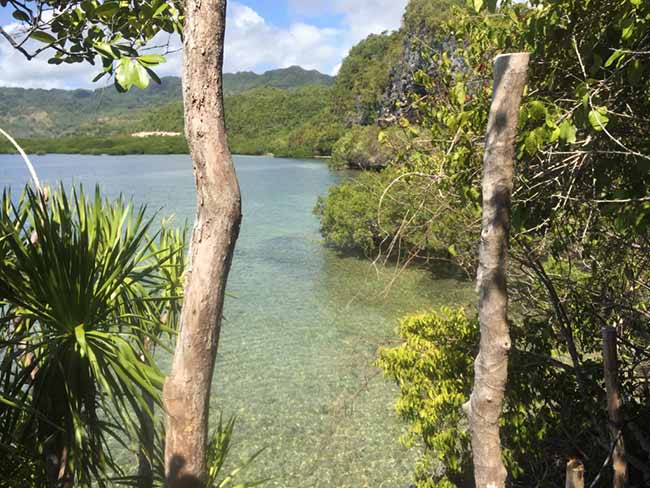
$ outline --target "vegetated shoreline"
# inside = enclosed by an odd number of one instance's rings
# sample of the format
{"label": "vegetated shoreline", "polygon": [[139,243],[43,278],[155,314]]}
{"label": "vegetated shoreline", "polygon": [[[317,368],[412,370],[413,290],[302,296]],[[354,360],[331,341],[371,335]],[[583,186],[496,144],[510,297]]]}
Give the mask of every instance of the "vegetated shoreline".
{"label": "vegetated shoreline", "polygon": [[[143,155],[188,155],[189,153],[184,136],[151,136],[142,138],[129,136],[99,137],[89,136],[72,136],[70,137],[39,139],[35,138],[19,139],[18,142],[26,152],[37,155],[60,154],[86,155],[99,156],[103,155],[114,156]],[[276,158],[297,159],[311,159],[325,161],[332,159],[330,155],[308,154],[301,155],[286,154],[275,154],[268,152],[251,152],[234,147],[230,149],[233,155],[250,156],[267,156]],[[0,154],[16,154],[15,147],[0,140]]]}

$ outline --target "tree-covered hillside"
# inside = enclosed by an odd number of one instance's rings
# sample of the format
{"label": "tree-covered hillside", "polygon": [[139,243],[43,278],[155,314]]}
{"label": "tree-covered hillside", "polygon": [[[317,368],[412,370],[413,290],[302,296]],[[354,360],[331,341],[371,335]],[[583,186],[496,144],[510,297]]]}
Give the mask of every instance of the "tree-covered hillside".
{"label": "tree-covered hillside", "polygon": [[[226,122],[229,134],[229,143],[232,151],[239,154],[263,154],[272,153],[277,156],[305,157],[330,155],[333,144],[344,134],[344,128],[331,113],[331,88],[321,85],[314,85],[288,90],[270,87],[262,87],[225,98]],[[183,132],[183,108],[181,102],[173,102],[147,113],[137,128],[143,131],[160,131]]]}
{"label": "tree-covered hillside", "polygon": [[[132,90],[126,93],[119,93],[111,86],[94,90],[55,90],[8,88],[0,88],[0,119],[5,130],[20,138],[47,138],[65,136],[110,136],[128,133],[141,125],[140,120],[147,119],[151,110],[181,99],[181,83],[178,77],[165,77],[160,85],[153,84],[146,90]],[[297,66],[284,69],[272,70],[260,75],[249,72],[224,75],[224,90],[227,96],[234,95],[259,87],[275,87],[285,89],[293,89],[308,85],[329,85],[333,83],[333,78],[315,71],[307,71]]]}
{"label": "tree-covered hillside", "polygon": [[[437,40],[436,27],[449,17],[451,7],[463,4],[462,0],[411,0],[399,31],[371,35],[351,49],[336,78],[295,66],[259,74],[244,72],[224,75],[224,90],[231,151],[244,154],[267,154],[300,157],[336,155],[337,167],[384,167],[395,151],[377,142],[377,123],[401,116],[406,98],[418,90],[416,73],[421,69],[429,70],[428,57],[423,55],[424,48]],[[111,87],[93,91],[27,90],[16,88],[0,88],[0,113],[3,128],[22,140],[26,147],[45,152],[92,152],[103,151],[120,154],[130,151],[154,153],[186,148],[183,143],[163,144],[153,140],[131,143],[124,137],[136,132],[162,131],[183,132],[183,120],[180,79],[170,77],[144,91],[133,90],[121,95]],[[0,142],[0,151],[13,151],[8,144]]]}
{"label": "tree-covered hillside", "polygon": [[241,93],[245,91],[260,87],[272,87],[284,89],[290,89],[308,85],[330,85],[334,83],[334,77],[323,74],[315,70],[306,70],[298,66],[292,66],[287,68],[268,71],[262,74],[258,74],[249,71],[245,72],[240,72],[232,74],[228,73],[224,74],[224,93],[226,96]]}
{"label": "tree-covered hillside", "polygon": [[146,90],[132,90],[126,93],[118,93],[112,85],[92,91],[86,90],[56,90],[9,88],[0,88],[0,118],[3,128],[17,137],[26,138],[38,137],[42,138],[72,135],[104,135],[124,132],[129,121],[138,118],[144,110],[165,104],[180,97],[181,87],[180,78],[168,77],[162,79],[161,85],[153,84]]}
{"label": "tree-covered hillside", "polygon": [[[400,30],[371,35],[351,49],[336,78],[295,66],[259,74],[244,72],[224,75],[226,114],[231,150],[237,153],[302,157],[335,155],[336,167],[384,167],[396,150],[377,141],[378,123],[395,120],[408,112],[407,98],[419,90],[417,72],[423,70],[431,74],[430,57],[423,55],[427,48],[445,49],[436,35],[437,27],[449,17],[452,6],[464,5],[463,0],[411,0],[406,11]],[[111,87],[93,91],[27,90],[16,88],[0,88],[0,114],[3,128],[22,140],[26,147],[45,152],[105,152],[121,154],[129,151],[158,153],[186,148],[182,142],[162,144],[157,140],[131,142],[125,137],[135,132],[165,131],[183,132],[183,120],[180,79],[170,77],[144,91],[133,90],[121,95]],[[9,145],[0,142],[0,151],[13,151]]]}

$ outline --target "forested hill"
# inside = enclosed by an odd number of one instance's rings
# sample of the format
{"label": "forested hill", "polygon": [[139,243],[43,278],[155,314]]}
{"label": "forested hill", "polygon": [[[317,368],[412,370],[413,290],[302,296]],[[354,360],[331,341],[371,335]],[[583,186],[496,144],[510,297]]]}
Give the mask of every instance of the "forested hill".
{"label": "forested hill", "polygon": [[308,85],[330,85],[334,83],[335,78],[321,73],[316,70],[306,70],[298,66],[293,66],[288,68],[272,70],[259,74],[249,71],[234,73],[226,73],[224,76],[224,93],[226,96],[241,93],[245,91],[260,87],[271,87],[285,89],[289,89],[296,88]]}
{"label": "forested hill", "polygon": [[[151,110],[181,100],[181,88],[180,77],[165,77],[160,85],[153,84],[146,90],[133,90],[126,93],[119,93],[111,86],[94,90],[57,90],[29,89],[0,87],[0,118],[4,129],[21,138],[46,138],[66,136],[104,136],[127,133],[134,128],[134,123],[147,115]],[[310,85],[332,85],[334,78],[315,71],[309,71],[296,66],[290,68],[273,70],[262,74],[247,72],[224,75],[224,89],[226,96],[236,95],[259,87],[273,87],[281,89],[294,89]]]}
{"label": "forested hill", "polygon": [[[411,98],[423,90],[417,73],[435,77],[436,64],[432,62],[432,50],[439,53],[453,50],[448,40],[437,36],[438,27],[452,15],[452,8],[464,8],[465,0],[410,0],[399,31],[371,35],[350,50],[336,78],[295,67],[271,71],[260,75],[250,72],[224,75],[225,109],[231,151],[242,154],[268,154],[297,157],[332,156],[333,165],[365,168],[386,166],[395,156],[395,144],[379,144],[380,126],[391,125],[380,137],[392,139],[398,128],[394,123],[403,117],[410,119],[409,108]],[[134,90],[126,94],[118,94],[112,87],[94,91],[76,91],[0,89],[0,119],[6,128],[23,140],[27,150],[42,152],[123,153],[152,153],[186,151],[185,141],[151,137],[135,142],[130,136],[133,132],[183,132],[183,121],[179,78],[165,78],[160,86],[153,86],[145,91]],[[0,151],[14,151],[9,145],[0,142]]]}

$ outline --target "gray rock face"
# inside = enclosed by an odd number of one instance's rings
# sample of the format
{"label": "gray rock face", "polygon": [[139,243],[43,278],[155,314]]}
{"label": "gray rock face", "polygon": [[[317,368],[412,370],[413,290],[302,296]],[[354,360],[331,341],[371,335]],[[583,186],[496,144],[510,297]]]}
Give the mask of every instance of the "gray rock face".
{"label": "gray rock face", "polygon": [[414,115],[409,106],[414,97],[423,96],[427,94],[425,87],[419,83],[417,73],[421,71],[425,73],[430,77],[435,78],[439,67],[434,55],[444,52],[447,52],[455,69],[463,70],[464,61],[454,54],[458,46],[457,42],[453,39],[441,40],[433,32],[423,27],[416,32],[409,32],[404,37],[403,55],[400,63],[392,68],[388,88],[382,100],[380,112],[380,119],[389,120],[395,117],[405,117],[411,120]]}

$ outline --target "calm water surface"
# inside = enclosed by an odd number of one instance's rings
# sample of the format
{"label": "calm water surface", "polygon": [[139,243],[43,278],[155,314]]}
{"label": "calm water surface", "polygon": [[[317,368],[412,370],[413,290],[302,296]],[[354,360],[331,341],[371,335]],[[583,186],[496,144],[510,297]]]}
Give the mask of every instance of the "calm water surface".
{"label": "calm water surface", "polygon": [[[452,280],[434,280],[423,271],[409,270],[396,277],[394,268],[375,267],[365,261],[341,256],[322,245],[313,209],[316,199],[343,176],[330,172],[322,162],[254,157],[234,157],[242,189],[244,218],[228,289],[224,325],[215,376],[212,403],[214,420],[219,411],[239,417],[233,456],[241,459],[263,447],[268,448],[249,471],[250,478],[273,478],[267,486],[294,488],[299,487],[399,488],[408,486],[415,453],[404,450],[397,441],[404,428],[395,417],[393,405],[398,391],[372,367],[378,346],[395,342],[396,320],[405,313],[427,309],[452,301],[465,301],[471,297],[465,285]],[[191,163],[187,156],[91,156],[51,155],[33,157],[40,179],[51,184],[81,182],[91,189],[98,182],[106,196],[123,193],[166,215],[174,213],[180,221],[193,218],[195,199]],[[18,157],[0,155],[0,186],[12,185],[15,192],[27,182],[27,172]]]}

